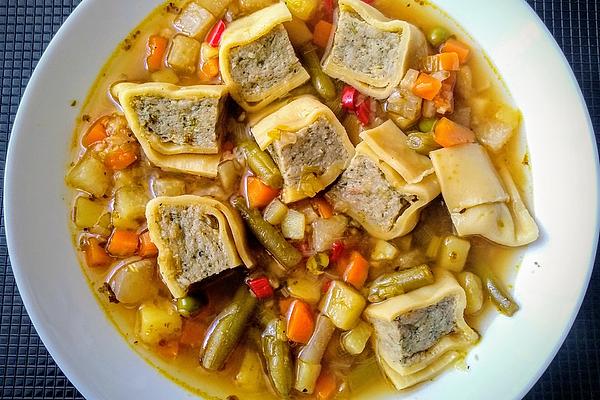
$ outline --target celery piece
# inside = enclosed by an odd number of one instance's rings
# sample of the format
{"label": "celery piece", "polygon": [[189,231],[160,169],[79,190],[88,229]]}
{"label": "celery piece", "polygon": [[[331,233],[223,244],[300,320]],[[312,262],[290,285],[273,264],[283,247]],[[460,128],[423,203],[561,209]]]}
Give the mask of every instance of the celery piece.
{"label": "celery piece", "polygon": [[289,209],[284,219],[281,224],[282,233],[285,238],[290,239],[300,240],[304,238],[306,225],[305,222],[305,215],[302,213],[292,209]]}
{"label": "celery piece", "polygon": [[321,312],[330,318],[334,325],[340,329],[345,330],[352,329],[359,321],[366,304],[366,299],[358,292],[354,289],[340,281],[333,281],[322,302]]}
{"label": "celery piece", "polygon": [[282,223],[286,217],[288,212],[288,207],[278,199],[276,198],[268,205],[267,205],[263,213],[263,216],[266,221],[273,225],[278,225]]}
{"label": "celery piece", "polygon": [[438,253],[437,264],[440,267],[455,272],[460,272],[464,268],[469,252],[471,246],[469,241],[455,236],[450,235],[444,239]]}
{"label": "celery piece", "polygon": [[343,333],[341,337],[342,345],[347,352],[352,355],[357,355],[363,352],[370,337],[372,333],[372,329],[369,324],[361,320],[354,328],[347,332]]}

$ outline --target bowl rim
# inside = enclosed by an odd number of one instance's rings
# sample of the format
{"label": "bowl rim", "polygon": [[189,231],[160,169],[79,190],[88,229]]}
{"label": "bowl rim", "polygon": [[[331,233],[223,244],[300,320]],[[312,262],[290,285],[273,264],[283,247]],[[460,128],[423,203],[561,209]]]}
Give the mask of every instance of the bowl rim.
{"label": "bowl rim", "polygon": [[[41,72],[49,67],[48,62],[59,41],[72,27],[88,6],[99,0],[83,0],[73,11],[60,28],[44,52],[31,76],[20,103],[13,125],[11,136],[8,144],[4,182],[4,195],[3,210],[5,218],[6,241],[14,275],[23,303],[40,338],[57,364],[77,389],[87,398],[95,398],[94,388],[87,383],[88,376],[65,359],[52,340],[46,326],[42,322],[43,318],[40,311],[30,300],[32,296],[31,287],[28,283],[28,278],[19,266],[21,258],[17,250],[16,233],[18,222],[13,219],[12,213],[13,207],[18,207],[13,196],[14,191],[18,189],[15,153],[18,137],[26,133],[21,130],[26,111],[32,101],[31,94],[40,83]],[[543,364],[538,368],[520,392],[521,398],[529,391],[545,371],[564,342],[577,316],[588,287],[594,265],[600,227],[600,216],[597,211],[600,205],[598,191],[600,184],[600,166],[598,160],[598,148],[594,147],[593,152],[595,157],[593,174],[597,185],[592,189],[596,205],[595,222],[595,236],[588,258],[588,266],[583,287],[571,311],[569,320],[564,325],[559,339],[554,345],[553,351],[547,355]],[[575,76],[563,52],[546,26],[529,5],[524,2],[515,3],[515,7],[521,7],[520,12],[525,12],[538,29],[542,31],[547,41],[552,44],[553,58],[560,60],[562,68],[578,98],[577,106],[585,112],[587,135],[591,136],[592,142],[596,143],[593,126],[587,105]]]}

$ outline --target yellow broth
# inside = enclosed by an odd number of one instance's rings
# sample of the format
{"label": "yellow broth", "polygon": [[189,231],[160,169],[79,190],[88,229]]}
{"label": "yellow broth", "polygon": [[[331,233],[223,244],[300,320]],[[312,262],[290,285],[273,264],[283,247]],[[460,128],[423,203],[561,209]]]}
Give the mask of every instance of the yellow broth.
{"label": "yellow broth", "polygon": [[[105,295],[98,292],[112,269],[86,267],[83,255],[80,251],[82,269],[92,289],[111,320],[133,349],[170,379],[194,392],[207,398],[226,398],[230,396],[247,399],[276,399],[265,374],[261,392],[249,392],[238,388],[232,381],[237,372],[246,342],[242,342],[230,358],[222,372],[209,372],[200,367],[198,359],[198,348],[181,347],[175,360],[162,357],[138,339],[136,333],[137,308],[110,303]],[[151,79],[145,68],[146,43],[150,35],[168,32],[169,37],[173,32],[172,21],[175,15],[162,5],[146,18],[117,48],[99,74],[81,111],[81,117],[76,126],[73,138],[73,160],[78,159],[85,149],[80,143],[83,136],[99,117],[119,111],[109,89],[114,83],[122,81],[145,82]],[[472,58],[469,63],[473,71],[475,86],[490,87],[479,94],[495,104],[511,104],[510,95],[484,53],[458,25],[441,11],[425,2],[410,0],[379,0],[373,4],[389,17],[407,20],[425,31],[435,26],[444,26],[472,47]],[[482,263],[489,266],[505,283],[510,282],[517,271],[522,250],[503,247],[479,238],[473,238],[468,264]],[[531,198],[525,134],[521,132],[513,137],[501,153],[495,156],[496,161],[505,160],[527,204]],[[452,234],[451,223],[445,207],[439,199],[433,202],[424,213],[414,236],[425,226],[435,226],[438,235]],[[371,398],[395,390],[376,369],[366,382],[350,382],[352,398]],[[164,173],[156,167],[146,166],[145,177],[176,176],[187,181],[187,192],[197,194],[212,194],[211,189],[215,184],[208,179]],[[485,327],[496,313],[487,299],[482,313],[468,319],[469,324],[480,333],[485,333]],[[206,316],[206,321],[210,321],[227,301],[235,289],[232,285],[220,284],[220,295],[215,296],[214,311]],[[71,222],[75,245],[79,248],[83,233]],[[201,84],[194,76],[181,77],[180,85]],[[179,0],[171,2],[178,7],[183,6],[187,1]],[[161,288],[161,293],[167,296],[166,288]],[[424,247],[415,239],[416,247]],[[143,182],[144,187],[148,189],[148,182]]]}

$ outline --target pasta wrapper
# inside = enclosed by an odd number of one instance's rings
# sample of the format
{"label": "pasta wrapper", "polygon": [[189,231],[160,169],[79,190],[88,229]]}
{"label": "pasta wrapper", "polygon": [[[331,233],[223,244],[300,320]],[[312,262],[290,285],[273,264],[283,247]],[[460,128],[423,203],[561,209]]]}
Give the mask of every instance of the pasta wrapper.
{"label": "pasta wrapper", "polygon": [[[294,144],[299,131],[309,126],[319,119],[324,118],[333,130],[342,145],[338,159],[326,168],[325,172],[315,176],[322,189],[331,184],[342,172],[348,165],[354,153],[354,148],[351,143],[344,128],[331,110],[314,97],[310,96],[301,96],[285,105],[261,120],[251,128],[252,133],[260,148],[264,150],[273,144],[283,147]],[[293,202],[308,197],[298,186],[287,181],[285,171],[281,171],[284,176],[284,184],[282,198],[285,203]]]}
{"label": "pasta wrapper", "polygon": [[[466,294],[450,272],[439,268],[433,270],[435,283],[369,306],[364,313],[367,319],[374,324],[374,342],[378,359],[387,375],[398,389],[402,389],[430,378],[438,373],[449,364],[458,358],[461,353],[465,353],[478,339],[478,334],[470,328],[464,319],[464,310],[466,306]],[[378,322],[391,323],[399,317],[407,313],[434,305],[447,298],[454,298],[454,326],[453,331],[443,336],[429,349],[415,354],[419,356],[415,362],[404,364],[390,352],[385,351],[386,344],[378,328]]]}
{"label": "pasta wrapper", "polygon": [[513,247],[526,245],[536,240],[539,235],[539,228],[524,204],[507,168],[502,166],[499,171],[510,196],[509,202],[503,203],[482,204],[468,209],[462,213],[451,213],[451,217],[458,234],[464,236],[477,234],[502,245]]}
{"label": "pasta wrapper", "polygon": [[458,234],[462,236],[480,235],[494,242],[511,247],[521,246],[535,241],[539,235],[538,227],[522,200],[519,192],[507,168],[501,165],[498,172],[485,150],[480,144],[465,144],[431,152],[430,155],[441,186],[443,195]]}
{"label": "pasta wrapper", "polygon": [[380,158],[398,172],[406,182],[411,184],[420,182],[427,176],[434,172],[431,160],[427,157],[416,152],[408,147],[406,143],[407,137],[390,119],[384,123],[373,129],[362,132],[360,136]]}
{"label": "pasta wrapper", "polygon": [[146,215],[149,233],[152,241],[159,249],[158,260],[159,270],[162,278],[172,295],[176,298],[185,297],[188,288],[179,282],[178,278],[182,272],[177,263],[179,257],[162,237],[160,223],[160,205],[181,206],[199,206],[204,214],[214,217],[218,224],[219,236],[226,258],[226,264],[230,269],[243,264],[250,268],[255,264],[250,255],[245,239],[244,227],[239,216],[226,205],[212,198],[190,195],[183,195],[175,197],[157,197],[148,202],[146,208]]}
{"label": "pasta wrapper", "polygon": [[431,379],[438,375],[446,368],[464,356],[462,354],[454,351],[449,351],[438,358],[421,370],[411,374],[405,375],[399,373],[387,364],[385,360],[378,356],[377,359],[383,371],[397,390],[402,390]]}
{"label": "pasta wrapper", "polygon": [[242,108],[250,113],[259,111],[272,102],[285,95],[290,91],[306,82],[310,77],[308,73],[304,68],[300,68],[298,72],[289,78],[284,84],[275,86],[271,88],[259,98],[244,98],[241,94],[238,86],[233,78],[230,67],[230,53],[233,48],[251,43],[264,36],[284,22],[292,21],[292,16],[284,3],[276,3],[232,22],[224,32],[219,49],[219,62],[221,75],[229,90],[231,95]]}
{"label": "pasta wrapper", "polygon": [[[410,68],[420,69],[421,60],[429,53],[425,36],[417,27],[404,21],[389,19],[376,9],[360,0],[339,0],[339,15],[336,21],[334,32],[325,53],[323,64],[323,69],[328,75],[341,80],[355,87],[362,93],[378,99],[386,99],[399,84],[406,71]],[[336,40],[337,30],[342,13],[351,13],[356,14],[365,22],[381,31],[397,33],[401,35],[398,48],[399,58],[394,68],[385,78],[377,79],[353,69],[336,61],[332,55],[333,47],[341,45]]]}

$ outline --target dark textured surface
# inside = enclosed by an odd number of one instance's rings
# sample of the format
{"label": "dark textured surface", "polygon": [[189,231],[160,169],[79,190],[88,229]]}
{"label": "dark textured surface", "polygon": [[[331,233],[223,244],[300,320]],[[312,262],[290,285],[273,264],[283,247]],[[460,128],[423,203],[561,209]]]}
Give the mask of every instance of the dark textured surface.
{"label": "dark textured surface", "polygon": [[[48,354],[30,322],[15,285],[9,262],[4,235],[4,222],[2,218],[0,230],[0,399],[79,399],[83,398],[72,386]],[[32,70],[52,36],[79,1],[75,0],[0,0],[0,78],[2,82],[2,93],[0,109],[0,175],[3,176],[7,142],[19,101]],[[600,269],[596,268],[585,300],[573,328],[553,363],[528,395],[526,399],[600,399]],[[546,24],[565,53],[581,86],[589,108],[596,132],[600,132],[600,71],[599,22],[600,0],[527,0]],[[499,394],[490,394],[490,399],[501,398]],[[503,371],[497,371],[498,379],[502,379]]]}

